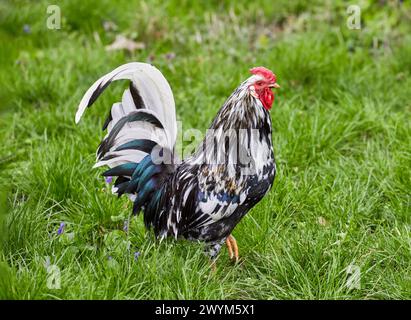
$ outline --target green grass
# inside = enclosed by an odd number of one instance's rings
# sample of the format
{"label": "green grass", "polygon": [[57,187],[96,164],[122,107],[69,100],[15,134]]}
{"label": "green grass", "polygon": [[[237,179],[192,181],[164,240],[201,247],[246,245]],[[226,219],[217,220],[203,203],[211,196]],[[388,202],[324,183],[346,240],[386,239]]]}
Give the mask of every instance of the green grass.
{"label": "green grass", "polygon": [[[196,2],[172,1],[165,4],[161,1],[81,1],[59,1],[62,15],[62,30],[46,29],[47,1],[3,1],[0,5],[0,92],[1,104],[0,137],[1,213],[0,298],[23,299],[93,299],[411,299],[411,142],[411,7],[408,1],[399,6],[396,1],[362,1],[362,30],[349,30],[346,26],[346,1],[238,1],[221,5],[219,1]],[[150,232],[144,230],[141,217],[132,217],[128,235],[121,230],[129,213],[125,199],[117,199],[108,193],[100,170],[92,169],[95,150],[103,134],[100,129],[109,106],[120,97],[124,84],[116,84],[106,92],[77,127],[73,122],[78,101],[94,80],[124,62],[150,60],[165,74],[174,91],[178,117],[186,128],[206,129],[224,101],[238,84],[247,77],[249,67],[264,65],[275,71],[281,86],[272,110],[273,138],[279,172],[273,189],[241,222],[233,233],[240,245],[241,263],[232,265],[224,248],[217,264],[217,271],[213,274],[200,244],[169,240],[159,243]],[[131,53],[105,50],[119,32],[146,44],[145,49]],[[47,289],[46,257],[61,270],[61,289]],[[348,289],[346,268],[351,265],[359,266],[361,273],[361,288]],[[102,21],[114,21],[119,28],[115,31],[104,31]],[[67,223],[64,235],[58,237],[57,230],[61,222]],[[165,57],[170,51],[176,55],[171,61]],[[24,24],[30,25],[30,33],[23,33]],[[136,262],[133,257],[136,251],[142,253]]]}

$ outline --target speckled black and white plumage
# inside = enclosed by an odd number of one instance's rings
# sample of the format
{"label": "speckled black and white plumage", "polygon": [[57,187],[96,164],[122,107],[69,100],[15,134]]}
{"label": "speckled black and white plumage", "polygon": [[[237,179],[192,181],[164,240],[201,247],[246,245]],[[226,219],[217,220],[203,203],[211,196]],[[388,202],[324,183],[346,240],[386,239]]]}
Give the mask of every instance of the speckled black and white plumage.
{"label": "speckled black and white plumage", "polygon": [[[148,101],[146,90],[151,90],[150,86],[140,87],[132,77],[133,71],[126,68],[127,76],[118,79],[130,79],[130,99],[121,101],[123,105],[130,103],[120,117],[113,112],[114,104],[105,124],[109,132],[98,149],[98,166],[106,164],[112,168],[103,174],[118,177],[114,187],[114,192],[120,195],[124,193],[128,194],[134,203],[133,213],[143,212],[146,227],[152,229],[159,238],[170,237],[201,241],[207,244],[210,256],[215,257],[219,252],[221,245],[248,211],[256,205],[270,189],[274,180],[276,168],[272,144],[272,132],[270,115],[259,100],[254,97],[250,91],[250,85],[258,79],[258,75],[253,75],[239,86],[227,100],[222,107],[208,130],[205,138],[193,155],[180,162],[159,163],[153,154],[169,155],[168,159],[173,159],[176,127],[169,119],[169,113],[175,123],[174,101],[162,101],[163,105],[158,108],[147,108]],[[88,96],[82,100],[78,121],[85,109],[93,103],[100,93],[88,92]],[[144,76],[150,77],[151,69],[143,64],[138,64],[131,67],[144,69],[139,78],[144,82]],[[104,90],[108,85],[102,77],[104,83],[95,85],[93,90]],[[168,90],[168,84],[163,77],[159,84]],[[150,130],[150,135],[140,134],[141,130]],[[160,148],[158,153],[153,152],[153,148]],[[167,92],[163,95],[169,97],[171,93]]]}

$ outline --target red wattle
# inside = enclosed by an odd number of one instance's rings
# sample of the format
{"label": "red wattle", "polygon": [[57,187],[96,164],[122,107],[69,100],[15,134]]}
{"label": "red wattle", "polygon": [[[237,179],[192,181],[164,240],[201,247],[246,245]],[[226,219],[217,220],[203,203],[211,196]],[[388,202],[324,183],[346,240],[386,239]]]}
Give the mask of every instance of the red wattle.
{"label": "red wattle", "polygon": [[260,96],[260,100],[266,110],[269,110],[273,107],[272,106],[274,99],[274,95],[270,88],[266,88],[262,93]]}

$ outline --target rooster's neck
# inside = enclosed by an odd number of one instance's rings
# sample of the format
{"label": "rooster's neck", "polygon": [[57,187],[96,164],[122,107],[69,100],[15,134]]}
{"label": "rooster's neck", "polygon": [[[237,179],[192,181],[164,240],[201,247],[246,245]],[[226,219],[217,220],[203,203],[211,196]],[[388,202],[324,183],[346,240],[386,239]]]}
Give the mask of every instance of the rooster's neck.
{"label": "rooster's neck", "polygon": [[[233,92],[219,111],[206,134],[202,143],[193,155],[187,162],[194,164],[206,163],[209,164],[218,163],[220,164],[225,163],[238,164],[239,153],[244,154],[251,158],[251,162],[258,163],[256,169],[261,171],[266,163],[273,158],[272,142],[271,133],[272,132],[270,115],[259,100],[255,99],[248,91],[248,87],[242,85]],[[226,175],[225,170],[220,175]],[[235,164],[233,168],[238,167]]]}
{"label": "rooster's neck", "polygon": [[238,87],[226,101],[211,124],[210,129],[220,129],[225,130],[234,129],[253,129],[264,130],[266,134],[271,134],[271,121],[269,113],[263,106],[261,102],[253,97],[249,92],[247,83],[244,83]]}

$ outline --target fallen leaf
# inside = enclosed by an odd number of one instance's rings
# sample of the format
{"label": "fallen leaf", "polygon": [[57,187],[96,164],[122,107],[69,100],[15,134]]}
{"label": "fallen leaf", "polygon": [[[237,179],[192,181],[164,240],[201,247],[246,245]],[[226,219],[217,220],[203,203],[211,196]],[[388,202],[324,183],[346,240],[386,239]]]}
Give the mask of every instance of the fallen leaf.
{"label": "fallen leaf", "polygon": [[106,50],[109,51],[126,50],[130,52],[134,52],[136,50],[140,50],[145,49],[145,44],[141,42],[136,42],[130,39],[129,39],[122,35],[117,35],[113,43],[107,46],[106,45]]}

